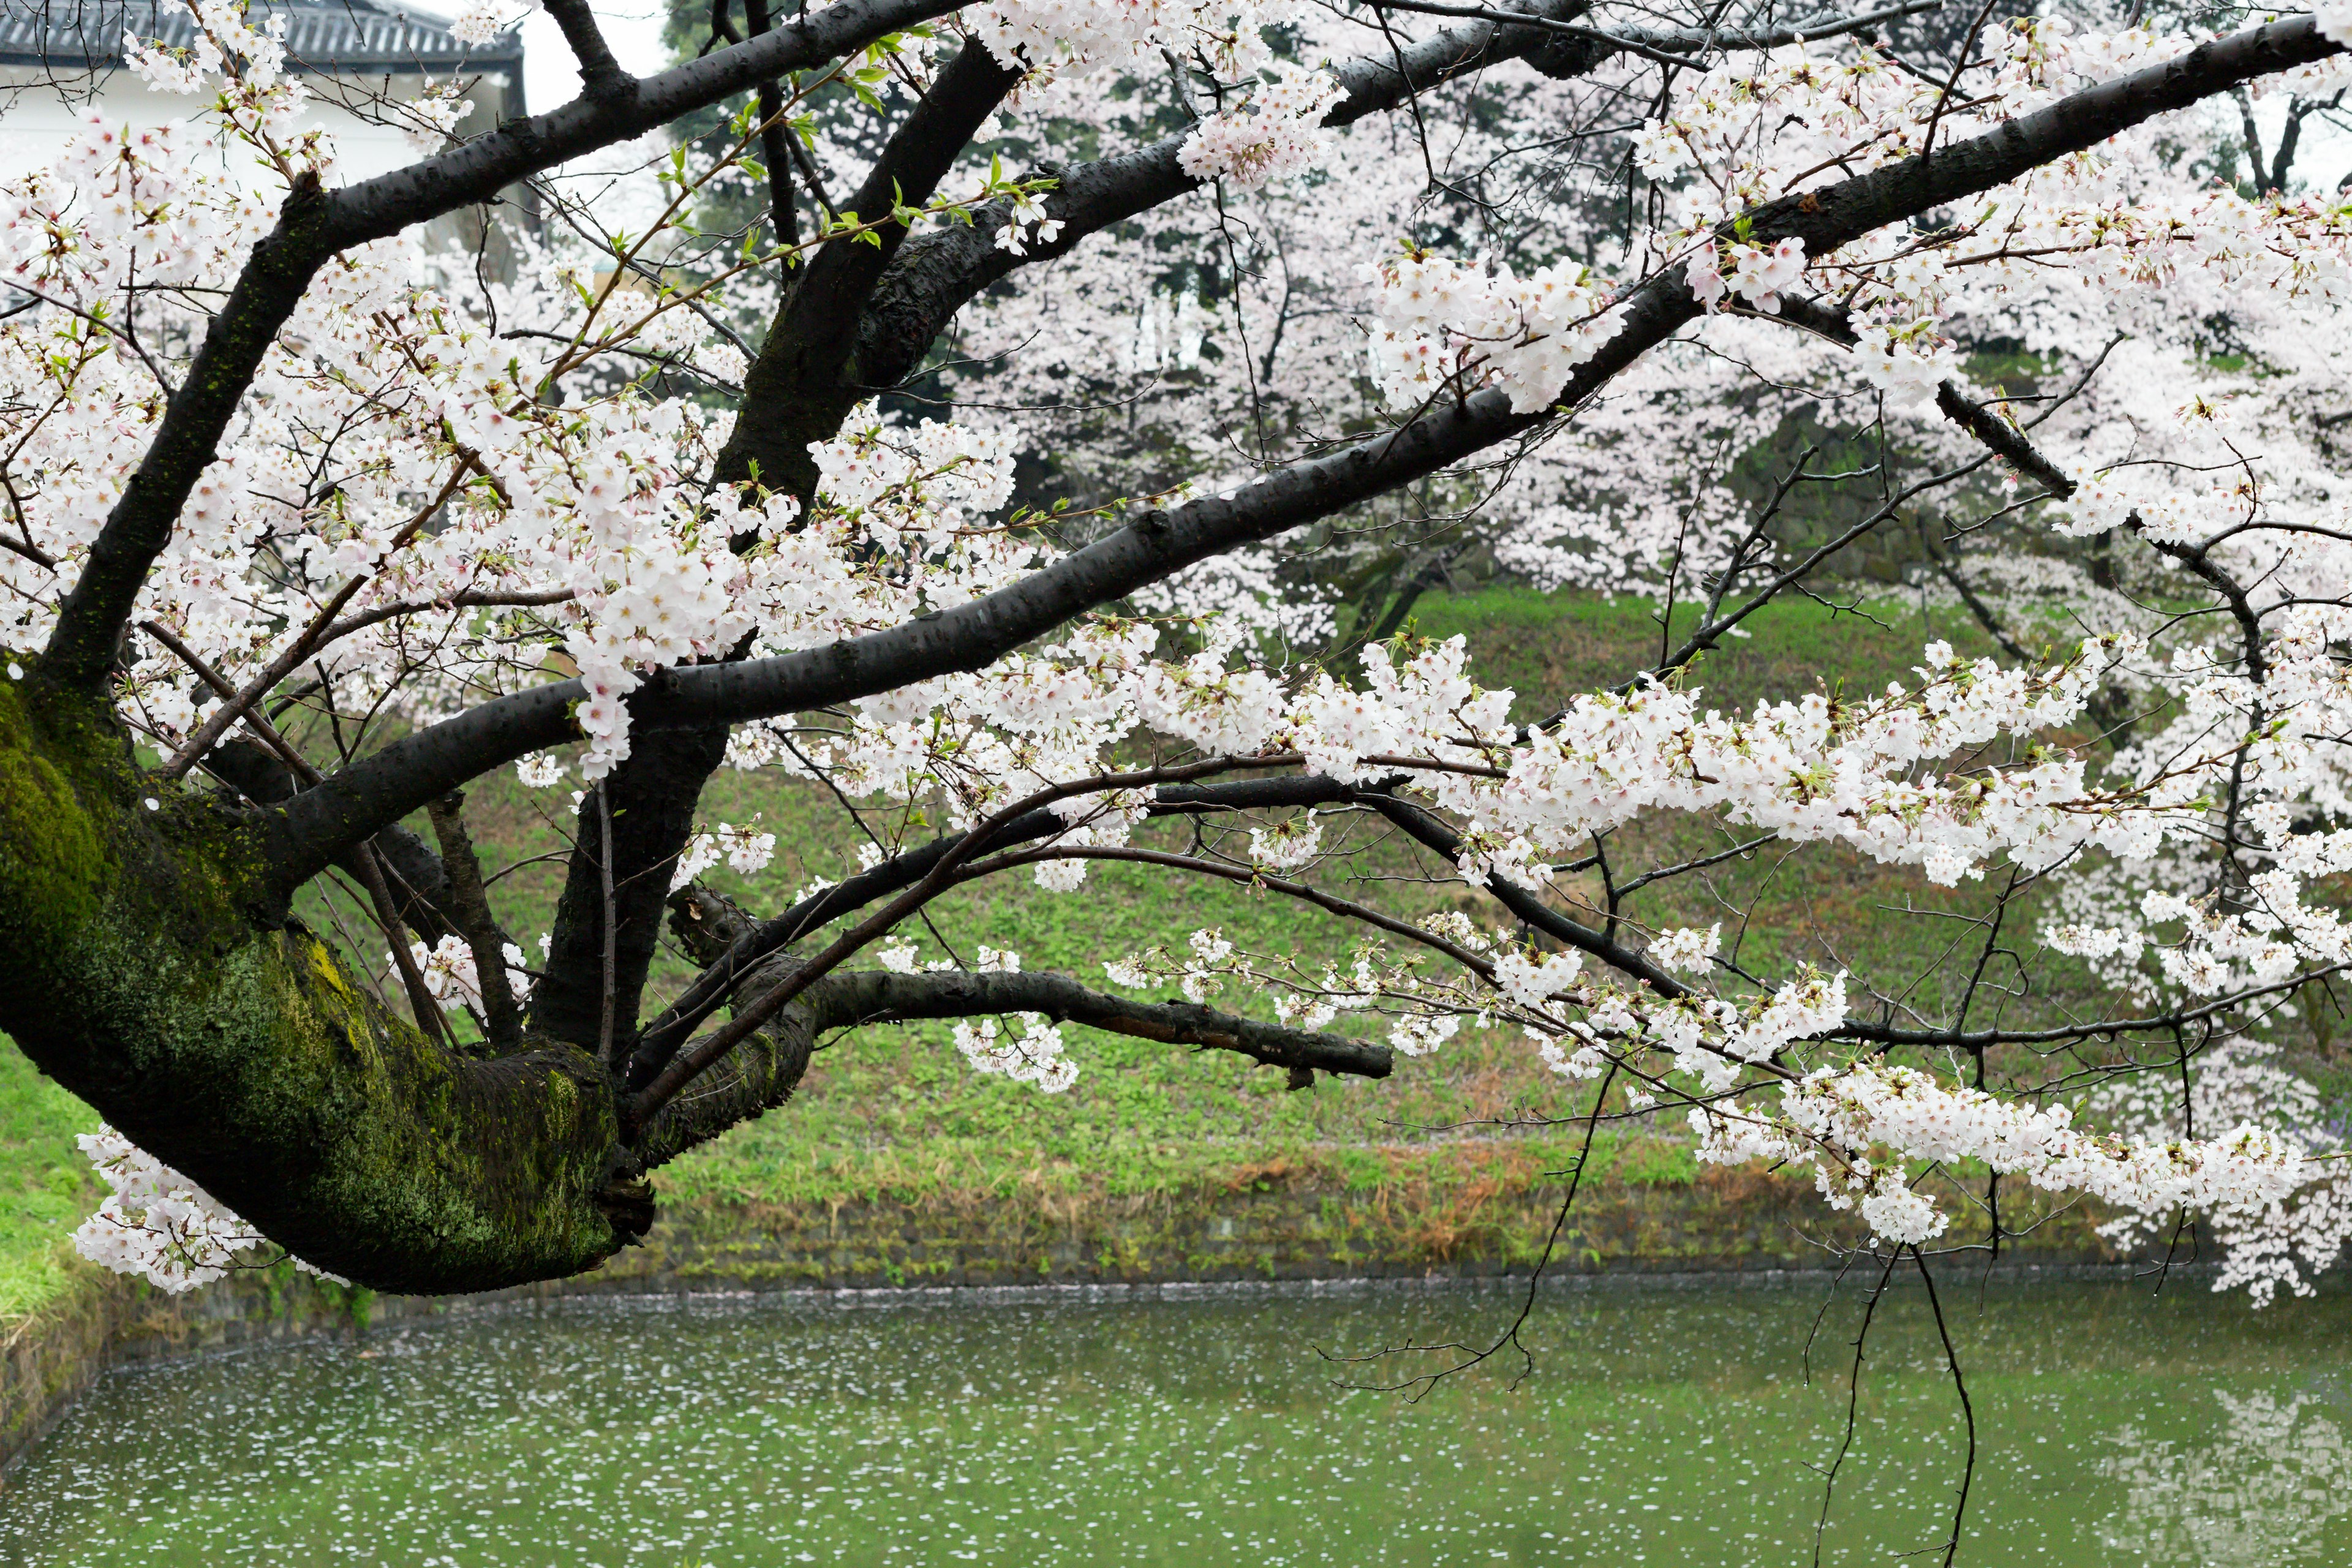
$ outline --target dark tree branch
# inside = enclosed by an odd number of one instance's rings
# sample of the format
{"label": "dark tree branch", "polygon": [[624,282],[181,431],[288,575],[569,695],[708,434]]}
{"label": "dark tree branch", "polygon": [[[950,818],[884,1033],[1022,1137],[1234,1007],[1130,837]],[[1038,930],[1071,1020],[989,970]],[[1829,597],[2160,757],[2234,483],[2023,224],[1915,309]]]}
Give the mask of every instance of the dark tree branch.
{"label": "dark tree branch", "polygon": [[[380,831],[369,843],[391,884],[395,906],[403,922],[435,943],[446,935],[460,935],[455,904],[439,855],[406,826],[395,824]],[[256,805],[274,804],[290,798],[300,784],[289,764],[256,742],[234,738],[211,750],[199,763],[206,772]],[[356,880],[363,878],[354,855],[345,855],[335,863]]]}
{"label": "dark tree branch", "polygon": [[454,1047],[456,1043],[438,1003],[426,985],[414,952],[410,950],[407,929],[402,922],[388,882],[372,850],[363,845],[353,851],[350,860],[373,908],[374,918],[386,940],[394,966],[402,980],[417,1029],[443,1047]]}
{"label": "dark tree branch", "polygon": [[691,833],[700,789],[725,755],[727,729],[719,726],[656,733],[635,738],[630,754],[583,799],[575,826],[572,853],[556,912],[547,964],[530,998],[530,1032],[595,1051],[604,1025],[606,969],[604,820],[599,813],[599,792],[611,810],[613,1060],[625,1062],[636,1045],[635,1024],[647,972],[657,946],[662,912],[677,858]]}
{"label": "dark tree branch", "polygon": [[[2076,487],[2055,465],[2039,451],[2021,429],[1988,406],[1968,398],[1957,384],[1948,379],[1938,384],[1936,401],[1939,411],[2017,471],[2063,500],[2072,496]],[[1849,349],[1858,342],[1846,311],[1814,300],[1783,299],[1779,317],[1788,323]]]}
{"label": "dark tree branch", "polygon": [[868,1023],[971,1017],[1025,1012],[1157,1042],[1237,1052],[1265,1065],[1377,1079],[1390,1075],[1393,1060],[1387,1046],[1337,1035],[1302,1031],[1235,1016],[1191,1004],[1139,1002],[1090,990],[1066,975],[1053,973],[982,973],[953,972],[904,975],[880,972],[856,972],[833,977],[810,993],[823,995],[817,1010],[828,1027],[847,1027]]}
{"label": "dark tree branch", "polygon": [[2019,428],[1986,406],[1967,398],[1948,380],[1938,385],[1937,402],[1942,413],[2024,477],[2042,486],[2059,500],[2072,497],[2077,486],[2041,452]]}
{"label": "dark tree branch", "polygon": [[648,131],[784,73],[833,59],[887,33],[954,10],[961,0],[843,0],[832,6],[735,47],[649,79],[625,79],[544,115],[511,121],[488,135],[385,175],[327,193],[312,174],[297,178],[273,231],[260,241],[226,303],[213,319],[183,384],[171,395],[161,425],[95,542],[81,575],[67,597],[39,666],[42,679],[88,691],[104,683],[145,575],[170,539],[185,500],[216,451],[264,354],[320,268],[337,252],[495,197],[502,188],[579,155]]}
{"label": "dark tree branch", "polygon": [[[738,420],[715,470],[720,483],[747,479],[754,465],[767,487],[793,494],[806,507],[814,490],[815,472],[808,444],[831,437],[857,395],[834,396],[856,339],[844,325],[855,321],[908,235],[895,221],[856,239],[835,239],[817,251],[783,300],[760,354],[748,373]],[[984,43],[968,40],[896,132],[854,196],[849,210],[866,222],[901,204],[919,207],[930,198],[978,127],[1018,81],[1022,73],[1001,67]]]}
{"label": "dark tree branch", "polygon": [[[634,1168],[649,1172],[747,1120],[755,1119],[788,1100],[807,1067],[821,1024],[813,1005],[836,975],[816,982],[795,1005],[786,1007],[744,1038],[697,1079],[693,1094],[670,1100],[626,1138]],[[762,992],[788,983],[798,963],[781,954],[758,968],[746,983]]]}
{"label": "dark tree branch", "polygon": [[[641,1089],[664,1068],[690,1033],[734,992],[762,961],[846,913],[917,884],[964,842],[955,834],[901,853],[801,901],[771,921],[720,922],[706,894],[688,889],[673,899],[673,925],[706,969],[641,1033],[627,1080],[631,1089]],[[1214,784],[1161,785],[1149,809],[1153,816],[1330,805],[1354,797],[1354,789],[1320,775],[1304,774]],[[999,849],[1060,835],[1070,826],[1050,810],[1039,809],[1005,825],[991,841]],[[688,909],[698,911],[690,927],[678,918]]]}
{"label": "dark tree branch", "polygon": [[[632,722],[656,728],[714,723],[815,709],[953,671],[974,670],[1100,603],[1118,599],[1199,561],[1356,504],[1537,426],[1547,416],[1514,414],[1503,394],[1486,391],[1393,432],[1279,470],[1238,494],[1144,513],[1133,523],[1011,586],[945,612],[821,649],[761,660],[650,672],[631,700]],[[342,843],[500,763],[577,737],[571,709],[583,696],[577,682],[567,680],[499,699],[394,742],[287,805],[273,852],[289,888],[317,872]],[[1565,396],[1578,402],[1697,313],[1685,290],[1647,289],[1633,301],[1626,328],[1581,371]]]}
{"label": "dark tree branch", "polygon": [[[671,868],[693,830],[693,809],[707,778],[723,758],[729,728],[723,721],[640,741],[603,787],[616,823],[611,865],[591,850],[603,840],[603,820],[591,834],[584,814],[559,910],[548,969],[532,997],[533,1027],[583,1044],[593,1002],[600,1048],[617,1068],[637,1049],[633,1020],[656,945]],[[825,244],[802,270],[749,374],[736,426],[714,471],[720,483],[759,478],[809,505],[815,476],[807,444],[835,432],[840,414],[814,406],[801,393],[805,383],[831,383],[849,345],[839,323],[853,318],[907,231],[893,222],[866,235]],[[929,200],[979,123],[1019,79],[977,41],[968,41],[892,138],[856,195],[854,212],[863,217]],[[780,236],[793,229],[789,186],[777,159],[786,153],[780,92],[773,78],[760,86],[762,134]],[[763,0],[747,0],[747,17],[755,38],[771,30]],[[614,888],[613,930],[604,927],[607,882]]]}
{"label": "dark tree branch", "polygon": [[[1538,15],[1522,21],[1518,12],[1485,6],[1443,4],[1433,0],[1372,0],[1376,8],[1446,17],[1474,18],[1494,24],[1508,32],[1536,29],[1604,50],[1609,54],[1631,52],[1672,65],[1688,65],[1689,58],[1712,50],[1764,50],[1859,31],[1885,22],[1941,8],[1942,0],[1915,0],[1845,17],[1825,16],[1789,26],[1758,29],[1687,27],[1595,29]],[[1580,13],[1590,9],[1589,5],[1573,7]]]}
{"label": "dark tree branch", "polygon": [[546,8],[559,26],[578,64],[583,85],[583,97],[601,98],[625,91],[636,79],[619,66],[601,31],[588,0],[546,0]]}
{"label": "dark tree branch", "polygon": [[[451,935],[462,936],[456,899],[440,856],[416,834],[396,823],[380,831],[369,844],[392,882],[395,902],[403,921],[434,942]],[[299,783],[285,763],[254,742],[234,738],[209,752],[200,762],[206,772],[257,805],[273,804],[291,797]],[[357,879],[361,873],[348,856],[337,863]],[[512,938],[501,931],[501,942]]]}
{"label": "dark tree branch", "polygon": [[[1545,902],[1535,891],[1501,878],[1491,879],[1486,890],[1517,918],[1531,927],[1647,984],[1659,994],[1671,999],[1691,994],[1692,988],[1633,948],[1566,916]],[[1360,798],[1378,810],[1409,836],[1450,863],[1459,859],[1462,847],[1460,837],[1427,809],[1391,794],[1368,792]]]}
{"label": "dark tree branch", "polygon": [[[760,83],[756,101],[761,125],[761,145],[771,198],[771,216],[777,246],[789,246],[798,243],[798,225],[792,182],[792,153],[787,142],[793,132],[783,121],[783,102],[778,79],[772,78]],[[772,23],[765,0],[745,0],[746,21],[754,36],[771,31]]]}
{"label": "dark tree branch", "polygon": [[[647,1121],[633,1144],[638,1169],[650,1170],[787,1100],[805,1068],[816,1035],[829,1030],[920,1019],[962,1018],[1025,1012],[1162,1043],[1233,1051],[1290,1071],[1295,1084],[1316,1069],[1376,1079],[1387,1077],[1393,1062],[1386,1046],[1343,1037],[1287,1029],[1188,1005],[1136,1002],[1095,992],[1061,974],[947,973],[902,976],[876,971],[828,974],[810,984],[788,1006],[698,1079],[692,1094],[669,1101]],[[790,980],[796,963],[777,957],[756,972],[746,990],[767,990]]]}
{"label": "dark tree branch", "polygon": [[738,1005],[732,1019],[722,1028],[695,1041],[621,1106],[624,1132],[631,1142],[678,1093],[761,1030],[811,986],[839,970],[846,961],[961,879],[973,858],[995,846],[998,834],[1013,823],[1053,804],[1090,795],[1177,784],[1238,770],[1265,770],[1297,765],[1300,759],[1294,753],[1259,752],[1247,757],[1216,756],[1174,765],[1099,774],[1045,785],[974,823],[919,881],[806,960],[782,961],[784,978]]}
{"label": "dark tree branch", "polygon": [[[1399,429],[1276,470],[1233,495],[1201,499],[1171,511],[1150,510],[1117,532],[1013,584],[952,610],[827,647],[763,660],[660,670],[630,699],[633,721],[648,729],[690,727],[806,710],[985,665],[1073,616],[1210,556],[1331,514],[1539,427],[1550,413],[1514,414],[1505,395],[1490,388],[1433,410]],[[1774,201],[1748,216],[1752,243],[1799,237],[1811,255],[1824,254],[1881,226],[2004,184],[2039,165],[2249,79],[2326,58],[2338,51],[2305,16],[2235,34],[2142,71],[2117,78],[1967,141],[1819,190]],[[559,682],[495,700],[395,742],[288,804],[273,851],[291,886],[315,873],[336,850],[483,771],[575,736],[569,707],[582,697],[577,682]],[[1678,268],[1636,288],[1620,310],[1618,329],[1561,391],[1558,403],[1572,408],[1698,313]]]}
{"label": "dark tree branch", "polygon": [[[1864,1042],[1887,1047],[1953,1048],[1975,1052],[2003,1044],[2058,1045],[2131,1034],[2158,1033],[2226,1016],[2262,998],[2284,994],[2336,973],[2342,965],[2335,965],[2268,985],[2248,988],[2192,1008],[2167,1014],[2026,1030],[1901,1027],[1850,1022],[1821,1037]],[[1486,889],[1508,910],[1532,927],[1619,970],[1669,999],[1691,994],[1693,988],[1635,952],[1554,910],[1531,890],[1497,878]],[[1359,795],[1433,851],[1452,859],[1459,856],[1460,837],[1423,807],[1382,793],[1367,791]]]}
{"label": "dark tree branch", "polygon": [[434,803],[427,810],[440,845],[452,906],[461,931],[475,962],[486,1031],[494,1049],[501,1054],[517,1048],[522,1037],[519,1011],[508,976],[504,936],[490,908],[473,846],[465,825],[462,795],[454,794]]}

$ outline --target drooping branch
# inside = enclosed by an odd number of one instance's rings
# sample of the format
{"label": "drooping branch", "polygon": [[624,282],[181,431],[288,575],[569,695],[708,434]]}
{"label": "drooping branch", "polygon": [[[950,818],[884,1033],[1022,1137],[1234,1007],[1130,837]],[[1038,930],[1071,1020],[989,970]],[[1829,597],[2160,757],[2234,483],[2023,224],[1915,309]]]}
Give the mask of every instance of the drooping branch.
{"label": "drooping branch", "polygon": [[[628,1078],[630,1089],[641,1089],[663,1068],[689,1034],[735,991],[761,962],[834,920],[919,882],[963,842],[963,835],[950,835],[901,853],[803,900],[774,919],[727,928],[721,942],[707,954],[695,954],[707,967],[641,1034]],[[1204,784],[1160,785],[1149,810],[1153,816],[1333,805],[1352,797],[1354,789],[1321,775],[1304,774]],[[1039,808],[999,828],[992,841],[1000,850],[1062,834],[1071,826],[1055,812]]]}
{"label": "drooping branch", "polygon": [[[1489,388],[1434,408],[1400,428],[1277,469],[1238,492],[1144,513],[1127,527],[1018,583],[950,611],[819,649],[760,660],[656,671],[629,700],[633,724],[667,729],[771,716],[847,700],[952,672],[975,670],[1070,618],[1213,555],[1303,525],[1446,468],[1542,425],[1549,413],[1516,414],[1503,393]],[[2118,77],[1988,132],[1821,189],[1779,199],[1747,214],[1745,233],[1758,245],[1799,238],[1811,255],[1825,254],[1885,226],[2003,184],[2035,167],[2250,79],[2314,62],[2339,51],[2305,16],[2236,33],[2138,72]],[[497,700],[397,742],[289,803],[277,830],[276,858],[291,879],[312,876],[336,848],[488,769],[573,738],[578,684],[563,681]],[[1557,403],[1572,408],[1696,317],[1699,310],[1677,268],[1637,287],[1619,310],[1617,330],[1563,387]]]}

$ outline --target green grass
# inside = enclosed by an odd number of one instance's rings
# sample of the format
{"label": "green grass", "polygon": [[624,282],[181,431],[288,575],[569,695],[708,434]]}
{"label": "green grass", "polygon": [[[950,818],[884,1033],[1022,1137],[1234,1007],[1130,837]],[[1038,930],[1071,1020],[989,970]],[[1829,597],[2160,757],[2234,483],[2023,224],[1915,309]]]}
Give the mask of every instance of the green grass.
{"label": "green grass", "polygon": [[11,1043],[0,1044],[0,1323],[16,1322],[41,1310],[71,1286],[76,1274],[65,1238],[96,1204],[99,1188],[73,1142],[77,1135],[95,1130],[100,1119],[87,1105],[41,1075]]}
{"label": "green grass", "polygon": [[[1070,1092],[1054,1097],[969,1071],[941,1026],[869,1029],[824,1047],[793,1103],[680,1162],[661,1177],[671,1199],[760,1205],[1072,1192],[1124,1194],[1171,1192],[1280,1169],[1347,1188],[1465,1184],[1491,1171],[1496,1134],[1458,1124],[1568,1111],[1567,1089],[1515,1035],[1464,1036],[1379,1084],[1324,1079],[1311,1092],[1286,1093],[1282,1075],[1223,1053],[1195,1053],[1070,1027],[1066,1037],[1082,1074]],[[1658,886],[1628,907],[1654,926],[1725,921],[1727,943],[1768,968],[1804,958],[1906,982],[1930,969],[1956,927],[1938,914],[1982,902],[1982,887],[1944,892],[1836,849],[1811,845]],[[1314,963],[1344,959],[1360,933],[1292,900],[1136,868],[1097,864],[1080,894],[1045,894],[1023,878],[958,889],[933,905],[930,923],[966,959],[979,944],[1018,950],[1027,969],[1062,969],[1100,985],[1103,961],[1215,925],[1244,950]],[[1423,600],[1415,619],[1423,636],[1469,637],[1481,679],[1514,688],[1522,718],[1549,713],[1567,694],[1615,683],[1655,658],[1661,635],[1649,603],[1500,588]],[[1813,689],[1828,671],[1856,691],[1909,680],[1923,641],[1942,635],[1969,656],[1987,647],[1966,623],[1895,603],[1856,614],[1802,600],[1777,605],[1699,663],[1691,677],[1727,709]],[[0,1052],[0,1189],[12,1195],[0,1226],[0,1318],[34,1310],[68,1281],[58,1244],[94,1199],[70,1141],[95,1119],[9,1048]],[[705,820],[761,821],[780,837],[775,863],[751,879],[720,870],[710,880],[757,914],[774,912],[811,879],[855,868],[837,808],[807,785],[724,772],[705,795]],[[562,795],[527,792],[505,770],[469,791],[474,836],[493,866],[562,850]],[[1611,841],[1620,879],[1728,843],[1708,823],[1642,824]],[[546,928],[562,872],[554,861],[521,867],[493,889],[503,919],[529,942]],[[1607,1149],[1614,1179],[1652,1184],[1691,1179],[1685,1153],[1636,1139]],[[1405,879],[1359,883],[1356,893],[1412,915],[1471,894]],[[1359,822],[1347,872],[1399,877],[1414,869],[1410,855]],[[1521,1133],[1511,1167],[1533,1183],[1570,1155],[1564,1135]],[[656,974],[656,988],[678,984],[688,966],[670,953]],[[1163,824],[1143,834],[1181,847],[1185,826]],[[932,931],[915,929],[927,958],[944,956]],[[366,960],[381,958],[381,941],[352,939]],[[1679,607],[1674,631],[1685,632],[1695,612]]]}
{"label": "green grass", "polygon": [[[1120,1194],[1179,1190],[1269,1164],[1310,1168],[1321,1181],[1354,1187],[1479,1181],[1488,1167],[1462,1151],[1496,1136],[1486,1129],[1436,1130],[1570,1110],[1567,1085],[1544,1071],[1516,1034],[1464,1035],[1381,1083],[1320,1080],[1311,1093],[1286,1093],[1282,1076],[1218,1052],[1197,1055],[1075,1028],[1065,1031],[1082,1076],[1070,1092],[1053,1098],[968,1070],[940,1026],[869,1030],[825,1048],[793,1105],[682,1161],[664,1180],[677,1195],[757,1204],[1078,1190]],[[1083,892],[1055,896],[1011,879],[956,890],[932,906],[932,925],[965,957],[980,943],[1021,952],[1025,968],[1064,970],[1099,984],[1103,961],[1214,925],[1244,950],[1312,963],[1345,960],[1360,931],[1288,900],[1136,868],[1096,864]],[[1824,846],[1727,865],[1702,884],[1664,883],[1627,907],[1656,926],[1727,920],[1727,938],[1766,966],[1800,959],[1898,973],[1906,984],[1949,936],[1943,912],[1982,900],[1981,889],[1945,892]],[[1542,716],[1566,694],[1614,682],[1654,658],[1659,632],[1649,603],[1497,589],[1424,600],[1416,621],[1423,636],[1469,637],[1483,680],[1514,687],[1521,718]],[[1868,689],[1904,679],[1928,637],[1948,636],[1968,655],[1985,650],[1982,637],[1901,605],[1858,615],[1801,600],[1757,618],[1754,634],[1706,657],[1694,678],[1728,708],[1811,690],[1823,667]],[[759,878],[712,879],[754,911],[772,913],[814,876],[839,877],[850,868],[832,804],[758,776],[722,774],[705,796],[705,817],[743,823],[755,810],[780,837],[777,861]],[[1646,825],[1614,842],[1621,879],[1723,846],[1721,832],[1700,823]],[[1451,901],[1492,921],[1495,909],[1460,889],[1385,880],[1353,891],[1412,915]],[[1362,825],[1347,872],[1398,875],[1412,869],[1409,856]],[[1689,1179],[1688,1157],[1637,1140],[1628,1146],[1628,1180]],[[1564,1135],[1523,1132],[1528,1180],[1561,1167],[1571,1152]],[[485,805],[521,826],[520,791]],[[1186,827],[1167,824],[1138,835],[1181,847]],[[917,931],[926,957],[941,955],[930,931]],[[1759,917],[1743,928],[1732,911],[1754,905]],[[1682,606],[1673,629],[1686,632],[1696,613]]]}

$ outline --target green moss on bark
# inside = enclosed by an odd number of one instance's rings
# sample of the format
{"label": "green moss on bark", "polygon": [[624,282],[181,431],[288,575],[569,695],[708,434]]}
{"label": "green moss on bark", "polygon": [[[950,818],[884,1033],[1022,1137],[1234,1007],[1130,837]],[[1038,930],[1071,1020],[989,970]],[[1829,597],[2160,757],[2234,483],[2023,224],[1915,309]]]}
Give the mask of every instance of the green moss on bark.
{"label": "green moss on bark", "polygon": [[378,1003],[319,939],[273,909],[251,826],[216,801],[145,778],[106,716],[28,681],[0,693],[0,1024],[36,1062],[148,1150],[192,1177],[295,1254],[372,1288],[409,1291],[467,1291],[571,1275],[595,1266],[627,1239],[603,1201],[620,1162],[612,1088],[593,1060],[556,1046],[487,1063],[451,1056]]}

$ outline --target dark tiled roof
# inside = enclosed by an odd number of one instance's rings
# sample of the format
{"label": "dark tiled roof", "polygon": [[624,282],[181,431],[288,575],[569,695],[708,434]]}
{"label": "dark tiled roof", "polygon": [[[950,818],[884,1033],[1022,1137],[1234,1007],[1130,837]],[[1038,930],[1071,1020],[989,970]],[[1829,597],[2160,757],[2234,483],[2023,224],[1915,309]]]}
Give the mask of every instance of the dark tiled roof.
{"label": "dark tiled roof", "polygon": [[[509,34],[481,47],[468,47],[454,37],[441,17],[363,0],[252,0],[247,14],[257,26],[268,16],[284,16],[289,67],[312,72],[446,73],[455,69],[518,66],[522,53],[519,35]],[[0,64],[77,71],[121,64],[124,32],[183,47],[195,35],[193,15],[181,0],[0,0]]]}

